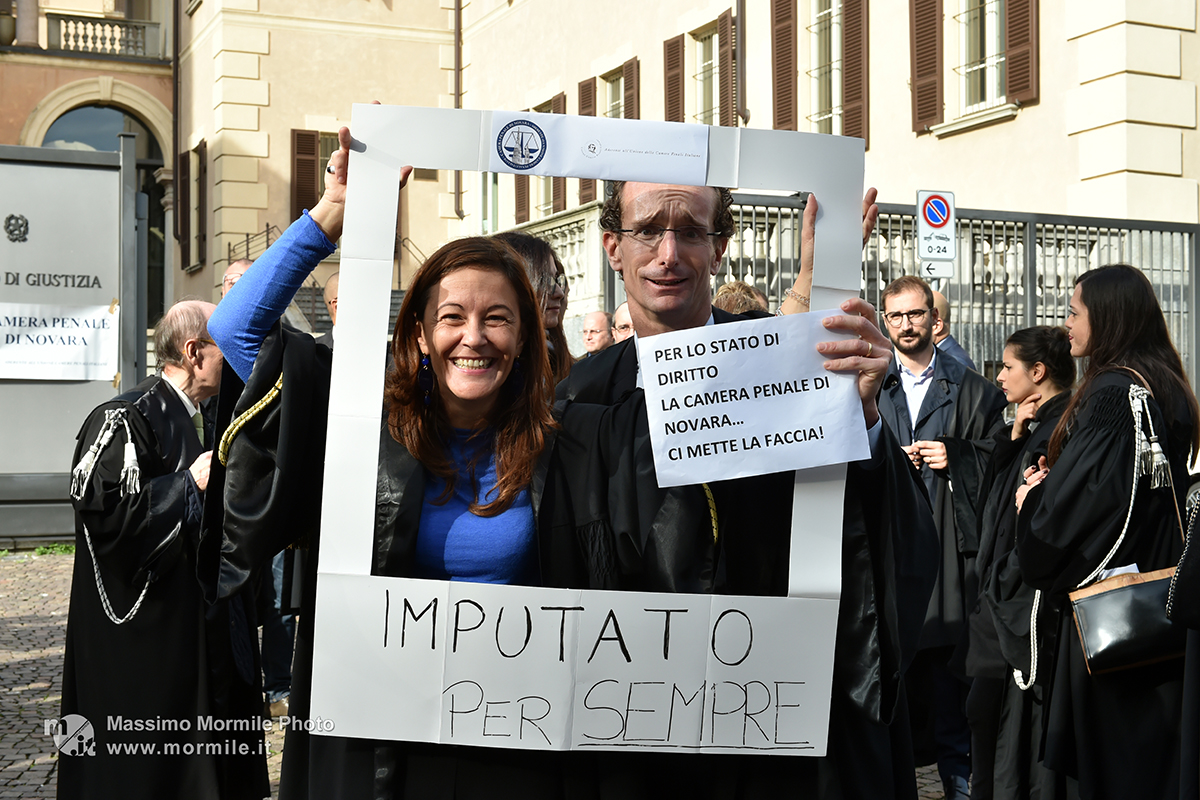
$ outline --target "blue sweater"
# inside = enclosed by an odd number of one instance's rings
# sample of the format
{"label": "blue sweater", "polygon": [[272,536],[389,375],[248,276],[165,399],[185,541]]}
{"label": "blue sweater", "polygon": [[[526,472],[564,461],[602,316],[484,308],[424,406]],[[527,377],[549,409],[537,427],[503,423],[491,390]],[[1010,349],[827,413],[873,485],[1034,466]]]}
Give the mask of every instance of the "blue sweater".
{"label": "blue sweater", "polygon": [[[487,431],[469,443],[470,431],[459,431],[446,447],[458,473],[454,493],[444,505],[435,504],[445,490],[445,482],[427,472],[416,550],[417,577],[495,583],[530,583],[536,576],[536,533],[531,498],[526,487],[503,514],[487,518],[470,514],[469,507],[477,492],[482,504],[494,499],[496,480],[494,449]],[[262,343],[316,265],[336,249],[306,212],[254,264],[225,296],[210,318],[207,329],[226,360],[243,381],[248,380]],[[479,444],[488,447],[487,456],[481,458],[472,481],[470,458]]]}

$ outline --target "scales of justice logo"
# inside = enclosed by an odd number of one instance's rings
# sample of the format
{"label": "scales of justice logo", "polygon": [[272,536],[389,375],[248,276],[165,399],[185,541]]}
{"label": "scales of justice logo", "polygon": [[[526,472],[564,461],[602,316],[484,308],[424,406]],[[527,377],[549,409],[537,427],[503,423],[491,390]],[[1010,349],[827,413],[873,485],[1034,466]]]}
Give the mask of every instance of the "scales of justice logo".
{"label": "scales of justice logo", "polygon": [[547,142],[544,132],[535,124],[528,120],[514,120],[503,127],[498,135],[496,145],[498,154],[503,162],[511,168],[523,171],[531,169],[541,162],[545,155]]}

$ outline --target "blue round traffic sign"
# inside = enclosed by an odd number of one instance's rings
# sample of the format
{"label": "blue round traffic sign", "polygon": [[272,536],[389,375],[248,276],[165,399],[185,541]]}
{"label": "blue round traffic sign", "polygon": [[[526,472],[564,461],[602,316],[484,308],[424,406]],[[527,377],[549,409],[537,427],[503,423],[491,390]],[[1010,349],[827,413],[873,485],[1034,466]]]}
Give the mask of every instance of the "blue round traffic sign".
{"label": "blue round traffic sign", "polygon": [[943,196],[934,194],[927,197],[923,204],[921,212],[926,223],[932,227],[939,228],[945,226],[950,217],[950,205]]}

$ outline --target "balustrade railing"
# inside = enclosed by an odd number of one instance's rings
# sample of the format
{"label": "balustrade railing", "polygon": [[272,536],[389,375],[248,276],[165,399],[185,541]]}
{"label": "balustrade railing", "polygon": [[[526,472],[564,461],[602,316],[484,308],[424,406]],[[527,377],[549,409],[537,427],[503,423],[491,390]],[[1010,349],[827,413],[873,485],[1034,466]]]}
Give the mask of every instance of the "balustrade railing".
{"label": "balustrade railing", "polygon": [[159,22],[89,17],[47,13],[48,37],[49,49],[140,58],[162,58]]}

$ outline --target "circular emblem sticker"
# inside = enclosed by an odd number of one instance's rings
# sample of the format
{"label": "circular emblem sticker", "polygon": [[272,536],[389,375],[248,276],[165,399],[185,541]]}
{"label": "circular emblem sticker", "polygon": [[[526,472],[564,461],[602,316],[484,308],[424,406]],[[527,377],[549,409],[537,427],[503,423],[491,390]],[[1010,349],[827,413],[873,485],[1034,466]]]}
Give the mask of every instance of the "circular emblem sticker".
{"label": "circular emblem sticker", "polygon": [[515,120],[502,127],[497,139],[497,152],[503,162],[512,168],[518,170],[527,170],[533,168],[543,159],[546,149],[546,137],[542,130],[529,120]]}
{"label": "circular emblem sticker", "polygon": [[4,222],[4,228],[9,240],[13,242],[26,242],[29,230],[29,222],[24,216],[17,214],[7,216]]}
{"label": "circular emblem sticker", "polygon": [[603,148],[599,140],[592,140],[581,147],[581,154],[588,158],[595,158],[601,154]]}

